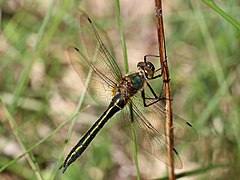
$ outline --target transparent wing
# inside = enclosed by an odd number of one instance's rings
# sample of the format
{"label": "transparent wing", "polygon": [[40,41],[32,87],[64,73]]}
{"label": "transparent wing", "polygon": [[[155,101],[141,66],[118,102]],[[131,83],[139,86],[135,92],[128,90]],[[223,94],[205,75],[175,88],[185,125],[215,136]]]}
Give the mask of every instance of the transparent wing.
{"label": "transparent wing", "polygon": [[[167,152],[168,147],[165,135],[164,135],[160,133],[156,130],[142,113],[136,106],[136,105],[132,104],[132,105],[133,124],[135,129],[136,139],[137,144],[143,149],[145,150],[167,165],[169,165],[168,159]],[[123,109],[122,115],[123,115],[122,119],[122,123],[123,127],[122,127],[129,137],[130,138],[132,139],[131,120],[130,106],[127,106],[124,111]],[[181,169],[182,167],[182,163],[180,158],[175,149],[173,149],[174,157],[174,164],[175,168]]]}
{"label": "transparent wing", "polygon": [[68,53],[72,64],[75,70],[78,74],[84,83],[89,75],[89,69],[92,76],[88,89],[90,93],[93,97],[96,100],[100,103],[105,105],[109,103],[112,96],[112,89],[121,79],[122,75],[120,69],[116,63],[114,59],[105,46],[102,41],[93,23],[85,13],[80,16],[80,24],[81,36],[82,42],[86,49],[78,49],[72,46],[68,48]]}
{"label": "transparent wing", "polygon": [[[152,154],[161,161],[168,165],[168,159],[167,153],[168,145],[166,140],[165,129],[165,124],[166,112],[160,102],[154,104],[148,107],[144,107],[142,99],[139,95],[135,95],[137,96],[132,97],[130,102],[132,107],[132,114],[134,122],[133,123],[135,128],[136,134],[136,140],[138,145],[143,149],[147,151]],[[199,138],[196,132],[188,122],[174,114],[173,117],[174,134],[174,138],[176,138],[185,141],[195,141]],[[131,115],[129,106],[123,110],[122,115],[122,125],[124,130],[132,140],[131,119]],[[175,165],[175,167],[179,169],[182,168],[182,163],[180,158],[175,149],[173,149]]]}
{"label": "transparent wing", "polygon": [[[132,102],[134,103],[138,110],[145,114],[147,119],[158,132],[162,134],[165,134],[166,114],[166,110],[163,105],[161,101],[155,103],[148,107],[144,107],[142,98],[138,96],[139,97],[135,96],[132,98]],[[190,123],[173,113],[173,122],[174,138],[179,140],[182,141],[189,142],[193,142],[198,140],[198,135],[197,133]],[[148,102],[151,103],[151,101],[156,101],[152,99],[149,99]],[[146,95],[147,99],[150,96]]]}
{"label": "transparent wing", "polygon": [[115,81],[119,82],[121,79],[122,75],[119,67],[116,63],[113,57],[102,41],[100,36],[97,31],[94,24],[89,17],[85,14],[83,14],[80,18],[80,25],[81,33],[90,62],[96,67],[102,70],[104,70],[105,76],[105,77],[114,82]]}
{"label": "transparent wing", "polygon": [[69,46],[67,50],[70,59],[73,67],[78,74],[81,79],[81,80],[84,84],[89,76],[90,80],[89,84],[87,88],[90,93],[95,100],[99,103],[104,105],[108,105],[111,100],[112,96],[112,88],[116,85],[114,82],[110,81],[102,74],[103,70],[101,72],[100,68],[97,68],[91,64],[90,60],[81,51],[76,48],[72,46]]}

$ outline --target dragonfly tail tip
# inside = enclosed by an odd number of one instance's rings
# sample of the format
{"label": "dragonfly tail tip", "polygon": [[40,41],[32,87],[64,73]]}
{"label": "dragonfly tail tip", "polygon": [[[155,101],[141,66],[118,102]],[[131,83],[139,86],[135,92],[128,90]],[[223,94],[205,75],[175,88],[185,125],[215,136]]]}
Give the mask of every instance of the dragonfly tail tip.
{"label": "dragonfly tail tip", "polygon": [[60,171],[63,167],[62,173],[64,173],[67,169],[68,166],[63,163],[59,168]]}

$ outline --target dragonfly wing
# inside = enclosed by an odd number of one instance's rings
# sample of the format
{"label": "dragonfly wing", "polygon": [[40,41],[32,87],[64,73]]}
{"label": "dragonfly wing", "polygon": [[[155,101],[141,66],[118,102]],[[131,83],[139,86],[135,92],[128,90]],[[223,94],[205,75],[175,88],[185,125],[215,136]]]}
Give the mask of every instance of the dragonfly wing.
{"label": "dragonfly wing", "polygon": [[[163,105],[164,104],[160,101],[159,101],[147,107],[144,107],[142,98],[140,97],[133,97],[132,100],[135,105],[139,110],[145,114],[147,119],[158,132],[162,134],[165,134],[166,114],[166,110]],[[193,128],[191,124],[175,114],[173,114],[173,120],[174,138],[181,141],[189,142],[193,142],[198,140],[198,135],[194,128]],[[150,103],[154,101],[156,101],[152,99],[148,99],[149,104]],[[147,94],[146,97],[148,97]]]}
{"label": "dragonfly wing", "polygon": [[80,18],[80,26],[82,39],[83,39],[87,54],[90,60],[94,65],[96,67],[102,69],[100,70],[104,70],[104,74],[106,78],[114,82],[116,81],[118,82],[121,80],[122,76],[121,71],[115,60],[110,52],[109,47],[107,48],[103,42],[94,24],[89,17],[85,14],[83,14]]}
{"label": "dragonfly wing", "polygon": [[82,83],[86,83],[86,81],[89,77],[90,81],[87,87],[87,88],[89,92],[98,103],[102,104],[107,106],[111,100],[112,96],[112,89],[116,84],[113,82],[107,80],[102,73],[105,70],[102,70],[93,66],[89,58],[80,50],[72,46],[69,46],[67,50],[71,63],[75,70],[78,74],[81,79]]}
{"label": "dragonfly wing", "polygon": [[84,46],[85,48],[78,49],[72,46],[68,48],[68,53],[72,64],[75,70],[80,77],[84,84],[89,75],[91,75],[91,79],[88,88],[88,90],[95,100],[101,104],[108,105],[112,97],[112,90],[117,84],[121,80],[122,76],[120,69],[116,63],[113,57],[107,47],[105,46],[100,37],[95,26],[88,16],[83,13],[80,17],[80,24],[81,36],[80,40],[82,40],[81,46]]}
{"label": "dragonfly wing", "polygon": [[[138,108],[133,102],[129,102],[132,104],[132,110],[130,113],[130,106],[127,106],[124,111],[123,109],[122,116],[123,114],[122,121],[123,129],[132,140],[131,119],[131,114],[133,118],[133,124],[135,129],[136,139],[137,144],[143,149],[147,151],[154,156],[167,165],[169,165],[167,153],[168,145],[166,141],[166,138],[164,134],[158,132],[151,124],[146,117]],[[180,158],[175,149],[173,149],[174,157],[174,164],[175,168],[181,169],[182,167],[182,163]]]}

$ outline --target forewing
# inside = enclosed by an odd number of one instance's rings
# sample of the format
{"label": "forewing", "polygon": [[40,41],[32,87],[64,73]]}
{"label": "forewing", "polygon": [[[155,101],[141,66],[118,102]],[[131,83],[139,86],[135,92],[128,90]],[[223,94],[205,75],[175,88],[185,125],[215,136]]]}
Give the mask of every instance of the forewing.
{"label": "forewing", "polygon": [[100,70],[104,70],[104,74],[107,79],[114,82],[118,82],[121,80],[122,76],[120,69],[110,52],[109,50],[104,44],[94,24],[89,17],[85,14],[83,14],[80,18],[80,23],[81,35],[83,39],[87,54],[91,63],[95,66]]}
{"label": "forewing", "polygon": [[88,91],[95,100],[101,104],[108,105],[112,97],[112,90],[119,82],[122,76],[120,69],[112,56],[109,51],[105,46],[102,41],[93,23],[85,13],[80,16],[80,26],[81,36],[80,41],[82,49],[79,49],[72,46],[68,48],[68,53],[72,64],[75,70],[80,77],[84,84],[88,76],[92,76],[88,87]]}

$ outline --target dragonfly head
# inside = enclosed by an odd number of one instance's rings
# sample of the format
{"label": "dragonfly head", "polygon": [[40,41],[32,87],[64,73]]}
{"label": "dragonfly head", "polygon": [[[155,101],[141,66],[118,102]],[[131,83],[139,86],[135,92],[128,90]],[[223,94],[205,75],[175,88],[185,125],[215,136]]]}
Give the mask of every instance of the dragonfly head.
{"label": "dragonfly head", "polygon": [[154,75],[155,69],[154,65],[150,62],[139,62],[137,66],[138,70],[142,72],[147,79],[152,79]]}

